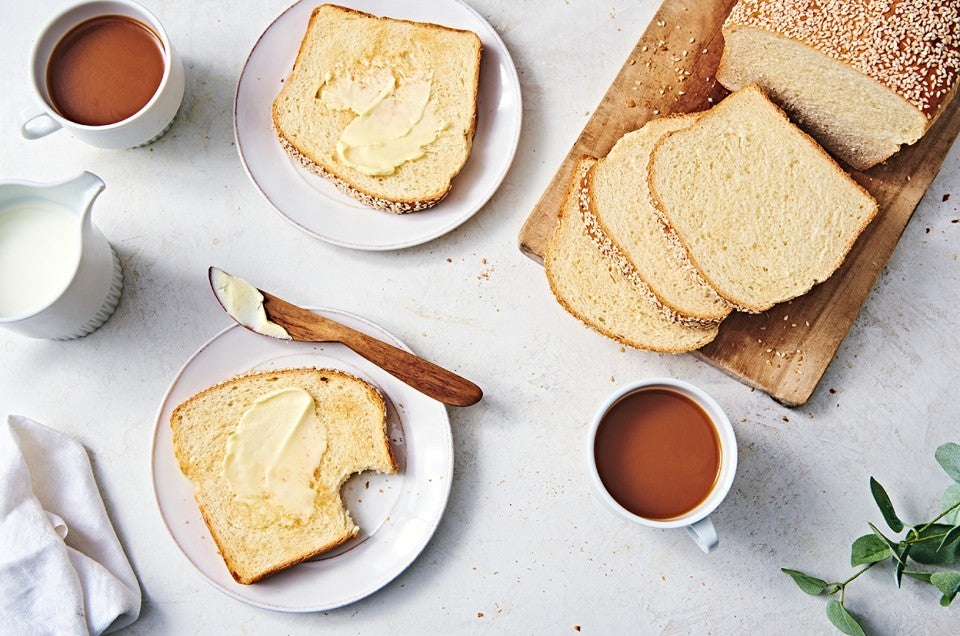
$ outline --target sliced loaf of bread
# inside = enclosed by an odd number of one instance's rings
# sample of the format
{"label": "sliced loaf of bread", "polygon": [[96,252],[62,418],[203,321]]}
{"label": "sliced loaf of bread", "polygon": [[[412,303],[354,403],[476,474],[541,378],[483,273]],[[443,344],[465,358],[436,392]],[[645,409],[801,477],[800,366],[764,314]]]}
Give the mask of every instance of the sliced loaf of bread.
{"label": "sliced loaf of bread", "polygon": [[598,247],[636,288],[661,308],[669,319],[692,326],[705,326],[717,323],[730,313],[732,307],[710,287],[690,261],[683,246],[671,228],[665,224],[651,201],[647,181],[649,158],[654,146],[665,134],[689,127],[700,117],[699,113],[653,120],[621,138],[609,153],[591,168],[584,182],[579,201],[587,231]]}
{"label": "sliced loaf of bread", "polygon": [[309,170],[332,181],[342,191],[371,207],[400,214],[430,208],[445,197],[470,154],[475,128],[480,62],[482,44],[476,33],[428,23],[421,23],[376,16],[335,5],[321,5],[313,11],[292,71],[272,106],[273,124],[281,145],[293,159]]}
{"label": "sliced loaf of bread", "polygon": [[[249,584],[338,546],[360,532],[341,502],[340,488],[350,475],[367,469],[392,474],[398,470],[386,432],[386,406],[379,392],[365,381],[337,370],[305,368],[263,372],[241,376],[211,387],[186,400],[175,409],[170,420],[175,454],[183,474],[193,483],[196,502],[227,567],[238,583]],[[311,398],[325,444],[311,483],[313,507],[306,515],[293,515],[269,496],[243,497],[234,491],[224,472],[229,440],[246,412],[260,398],[288,388],[305,390]]]}
{"label": "sliced loaf of bread", "polygon": [[856,169],[866,169],[888,158],[904,144],[913,144],[925,133],[956,93],[960,75],[960,3],[955,0],[739,0],[723,25],[724,52],[716,78],[731,91],[756,82],[802,127],[834,155]]}
{"label": "sliced loaf of bread", "polygon": [[791,123],[755,84],[729,95],[688,128],[668,134],[655,145],[649,165],[649,187],[655,205],[678,236],[701,275],[724,299],[743,311],[758,312],[802,294],[831,275],[839,267],[853,243],[877,212],[877,203],[808,136]]}
{"label": "sliced loaf of bread", "polygon": [[544,263],[549,284],[554,296],[565,310],[596,331],[621,343],[640,349],[668,352],[682,352],[696,349],[710,342],[717,335],[717,327],[690,327],[668,320],[657,305],[639,292],[612,261],[601,253],[587,233],[578,201],[582,181],[595,159],[585,157],[578,164],[559,215],[558,225],[546,248]]}

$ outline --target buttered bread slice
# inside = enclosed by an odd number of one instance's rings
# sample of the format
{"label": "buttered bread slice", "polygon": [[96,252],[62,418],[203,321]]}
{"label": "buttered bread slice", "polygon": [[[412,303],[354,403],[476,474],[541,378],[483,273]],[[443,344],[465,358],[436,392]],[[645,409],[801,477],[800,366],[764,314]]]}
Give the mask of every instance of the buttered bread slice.
{"label": "buttered bread slice", "polygon": [[182,473],[193,483],[196,502],[224,561],[235,580],[246,585],[340,545],[360,532],[341,501],[340,488],[351,474],[366,470],[395,473],[398,469],[386,433],[386,404],[377,390],[363,380],[336,370],[306,368],[264,372],[241,376],[206,389],[177,406],[171,417],[174,451]]}
{"label": "buttered bread slice", "polygon": [[717,326],[703,327],[686,326],[669,320],[652,300],[641,294],[612,261],[603,255],[586,232],[578,201],[581,182],[596,159],[584,158],[578,164],[560,213],[558,225],[546,248],[544,263],[549,284],[554,295],[564,309],[592,329],[621,343],[640,349],[668,352],[683,352],[701,347],[717,337]]}
{"label": "buttered bread slice", "polygon": [[649,187],[655,205],[678,236],[701,275],[726,300],[743,311],[758,312],[802,294],[837,270],[860,233],[877,213],[877,202],[807,135],[792,124],[755,84],[729,95],[688,128],[665,135],[654,148],[649,165]]}
{"label": "buttered bread slice", "polygon": [[342,191],[371,207],[401,214],[429,208],[444,198],[469,156],[475,131],[481,43],[476,33],[436,25],[379,17],[335,5],[321,5],[313,11],[292,71],[272,106],[273,124],[281,145],[302,167],[331,180]]}
{"label": "buttered bread slice", "polygon": [[689,259],[683,246],[671,228],[665,224],[651,201],[647,180],[648,164],[654,145],[666,134],[689,127],[700,118],[700,113],[650,120],[641,128],[622,137],[608,154],[591,168],[581,190],[580,205],[588,233],[598,247],[642,293],[659,306],[670,320],[693,326],[706,326],[717,323],[730,313],[732,307],[718,295],[700,275]]}

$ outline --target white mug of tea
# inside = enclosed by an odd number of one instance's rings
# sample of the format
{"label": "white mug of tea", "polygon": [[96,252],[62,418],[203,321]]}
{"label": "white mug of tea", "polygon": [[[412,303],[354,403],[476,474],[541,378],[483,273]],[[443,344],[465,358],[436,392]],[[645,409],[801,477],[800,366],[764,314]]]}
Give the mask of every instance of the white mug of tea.
{"label": "white mug of tea", "polygon": [[703,552],[708,553],[718,545],[718,536],[709,515],[719,506],[731,488],[737,468],[737,445],[732,425],[720,405],[701,389],[680,380],[665,378],[653,378],[626,385],[609,398],[600,408],[591,423],[588,436],[588,471],[602,501],[618,515],[638,524],[658,528],[684,528]]}
{"label": "white mug of tea", "polygon": [[53,19],[40,34],[32,52],[29,73],[35,103],[20,113],[21,135],[27,139],[38,139],[63,128],[91,146],[112,149],[137,147],[155,141],[169,128],[182,102],[185,82],[183,66],[160,23],[152,13],[132,0],[100,0],[73,5]]}

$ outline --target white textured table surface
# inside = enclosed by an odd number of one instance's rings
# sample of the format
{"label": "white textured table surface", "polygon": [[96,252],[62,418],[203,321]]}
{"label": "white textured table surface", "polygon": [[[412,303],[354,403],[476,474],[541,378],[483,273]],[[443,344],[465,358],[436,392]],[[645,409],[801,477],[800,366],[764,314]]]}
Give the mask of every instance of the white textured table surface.
{"label": "white textured table surface", "polygon": [[[903,516],[916,520],[931,513],[948,480],[932,458],[938,444],[960,438],[960,339],[956,307],[960,306],[960,148],[953,148],[815,395],[803,408],[787,409],[693,358],[625,351],[565,315],[550,295],[542,269],[515,248],[518,230],[654,12],[658,2],[559,0],[471,2],[502,35],[519,70],[524,104],[524,125],[514,165],[491,202],[460,229],[423,246],[393,253],[363,253],[332,247],[298,231],[275,214],[247,179],[234,148],[231,115],[236,80],[251,45],[289,0],[254,2],[147,0],[184,56],[188,92],[174,126],[161,141],[141,150],[107,151],[87,147],[63,132],[33,143],[20,139],[16,115],[29,101],[26,72],[29,50],[41,26],[65,1],[15,2],[5,9],[0,50],[4,71],[0,93],[0,177],[55,181],[90,169],[108,185],[96,205],[93,218],[118,250],[126,278],[116,315],[94,335],[72,342],[33,341],[0,331],[0,415],[20,413],[76,436],[88,449],[107,507],[144,589],[143,614],[127,633],[305,633],[335,628],[340,633],[568,632],[696,634],[830,632],[823,600],[804,595],[778,568],[795,567],[835,580],[848,577],[849,542],[880,521],[868,489],[870,474],[886,485]],[[176,371],[201,344],[230,323],[210,294],[204,272],[213,263],[298,302],[341,307],[384,325],[423,355],[478,381],[487,395],[477,407],[450,410],[455,448],[455,475],[447,511],[430,543],[412,566],[378,593],[340,610],[293,616],[249,607],[218,592],[198,576],[166,533],[154,500],[148,460],[157,405]],[[741,464],[732,492],[714,516],[722,546],[704,556],[682,532],[637,528],[609,514],[591,492],[584,470],[585,428],[595,409],[619,384],[659,374],[690,380],[714,395],[736,424]],[[869,631],[882,634],[955,632],[958,608],[940,608],[935,591],[909,579],[898,591],[890,572],[871,571],[848,590],[847,602]]]}

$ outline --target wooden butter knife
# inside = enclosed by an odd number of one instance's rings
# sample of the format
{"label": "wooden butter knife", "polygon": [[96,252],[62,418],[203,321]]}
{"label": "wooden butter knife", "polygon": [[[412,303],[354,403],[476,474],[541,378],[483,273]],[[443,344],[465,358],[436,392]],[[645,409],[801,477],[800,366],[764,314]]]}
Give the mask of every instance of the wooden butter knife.
{"label": "wooden butter knife", "polygon": [[[288,302],[265,291],[256,289],[263,296],[262,306],[268,320],[284,328],[292,340],[302,342],[340,342],[356,353],[417,390],[443,403],[454,406],[467,406],[477,403],[482,397],[482,391],[477,385],[454,373],[401,349]],[[227,313],[241,325],[257,333],[262,333],[248,326],[232,312],[215,283],[215,274],[223,271],[211,266],[209,270],[210,284],[218,301]]]}

